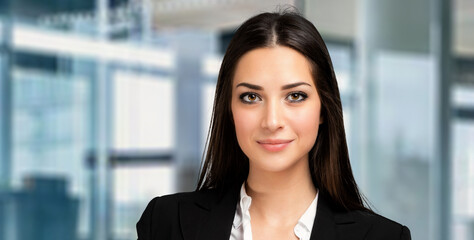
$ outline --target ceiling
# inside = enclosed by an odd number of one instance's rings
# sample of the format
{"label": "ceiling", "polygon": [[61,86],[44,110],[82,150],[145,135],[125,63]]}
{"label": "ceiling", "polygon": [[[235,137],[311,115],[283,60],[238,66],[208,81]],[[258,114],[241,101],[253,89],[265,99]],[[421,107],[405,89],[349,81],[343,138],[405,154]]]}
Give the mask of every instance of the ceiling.
{"label": "ceiling", "polygon": [[268,11],[274,11],[278,9],[278,6],[291,6],[296,4],[294,0],[261,0],[257,1],[253,0],[154,0],[153,4],[154,10],[154,23],[157,28],[191,27],[196,28],[215,30],[234,28],[240,25],[246,19],[261,12]]}
{"label": "ceiling", "polygon": [[[181,27],[198,28],[212,30],[222,30],[232,29],[238,26],[246,19],[254,15],[264,11],[273,11],[277,10],[279,5],[287,6],[294,5],[299,7],[304,6],[305,14],[317,27],[322,34],[335,39],[350,40],[354,40],[357,33],[357,23],[360,18],[361,6],[364,0],[262,0],[258,1],[250,0],[151,0],[153,7],[153,23],[155,27],[161,29]],[[456,54],[463,55],[474,56],[474,1],[470,0],[453,0],[453,7],[454,11],[453,16],[453,38],[454,50]],[[411,2],[406,0],[408,4],[416,3],[420,6],[426,5],[433,1],[427,0],[416,0]],[[372,0],[378,4],[377,0]],[[411,9],[402,9],[408,11]]]}

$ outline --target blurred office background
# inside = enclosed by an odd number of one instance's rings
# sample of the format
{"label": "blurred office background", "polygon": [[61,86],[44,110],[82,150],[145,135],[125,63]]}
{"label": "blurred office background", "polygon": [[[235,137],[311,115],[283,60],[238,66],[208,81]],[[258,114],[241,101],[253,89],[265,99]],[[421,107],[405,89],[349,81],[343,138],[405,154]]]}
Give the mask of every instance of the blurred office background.
{"label": "blurred office background", "polygon": [[224,51],[235,29],[247,18],[263,11],[274,11],[280,6],[294,6],[318,27],[330,50],[341,91],[348,142],[353,170],[361,189],[377,212],[406,225],[411,229],[413,240],[474,240],[474,1],[468,0],[179,0],[0,0],[0,239],[11,240],[73,239],[82,240],[136,240],[135,225],[146,205],[155,196],[194,189],[207,133],[217,74]]}

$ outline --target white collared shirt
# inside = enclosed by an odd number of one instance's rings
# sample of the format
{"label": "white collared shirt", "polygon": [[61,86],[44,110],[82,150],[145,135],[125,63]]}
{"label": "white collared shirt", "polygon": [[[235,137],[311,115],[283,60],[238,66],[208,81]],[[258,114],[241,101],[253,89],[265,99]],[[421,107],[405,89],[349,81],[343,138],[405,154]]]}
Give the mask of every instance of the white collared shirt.
{"label": "white collared shirt", "polygon": [[[230,240],[252,240],[252,233],[250,221],[251,219],[249,210],[252,201],[251,197],[246,194],[245,183],[241,186],[240,196],[240,200],[237,206],[234,218],[233,225],[230,237]],[[301,240],[310,240],[311,232],[316,214],[317,204],[319,194],[317,193],[314,199],[310,205],[298,221],[298,222],[294,228],[294,232],[297,237]]]}

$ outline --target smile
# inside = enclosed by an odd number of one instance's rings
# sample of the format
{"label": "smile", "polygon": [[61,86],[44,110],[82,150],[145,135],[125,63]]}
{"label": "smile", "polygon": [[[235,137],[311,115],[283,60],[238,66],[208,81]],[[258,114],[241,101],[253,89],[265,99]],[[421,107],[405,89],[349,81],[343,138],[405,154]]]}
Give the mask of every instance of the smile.
{"label": "smile", "polygon": [[257,141],[260,145],[261,146],[268,151],[275,152],[280,151],[286,148],[293,140],[289,140],[273,139],[269,139],[267,140]]}

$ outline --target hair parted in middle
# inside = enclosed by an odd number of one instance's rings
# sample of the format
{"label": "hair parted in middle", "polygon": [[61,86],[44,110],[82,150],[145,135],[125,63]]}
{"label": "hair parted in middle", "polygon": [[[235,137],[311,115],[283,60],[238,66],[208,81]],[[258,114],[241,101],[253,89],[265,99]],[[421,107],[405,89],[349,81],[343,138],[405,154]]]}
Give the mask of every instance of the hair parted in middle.
{"label": "hair parted in middle", "polygon": [[305,56],[311,66],[311,72],[321,103],[321,117],[324,122],[320,124],[317,139],[308,156],[312,181],[316,188],[330,197],[335,207],[344,210],[370,210],[364,206],[364,202],[353,176],[350,163],[344,127],[341,101],[337,83],[331,60],[325,43],[314,25],[295,11],[283,11],[275,13],[262,13],[247,20],[237,29],[225,53],[219,73],[217,83],[207,145],[207,151],[204,157],[197,190],[212,189],[223,190],[240,185],[247,179],[249,171],[249,160],[240,147],[237,140],[231,109],[232,86],[234,73],[238,62],[245,53],[258,48],[271,48],[277,46],[283,46],[291,48]]}

